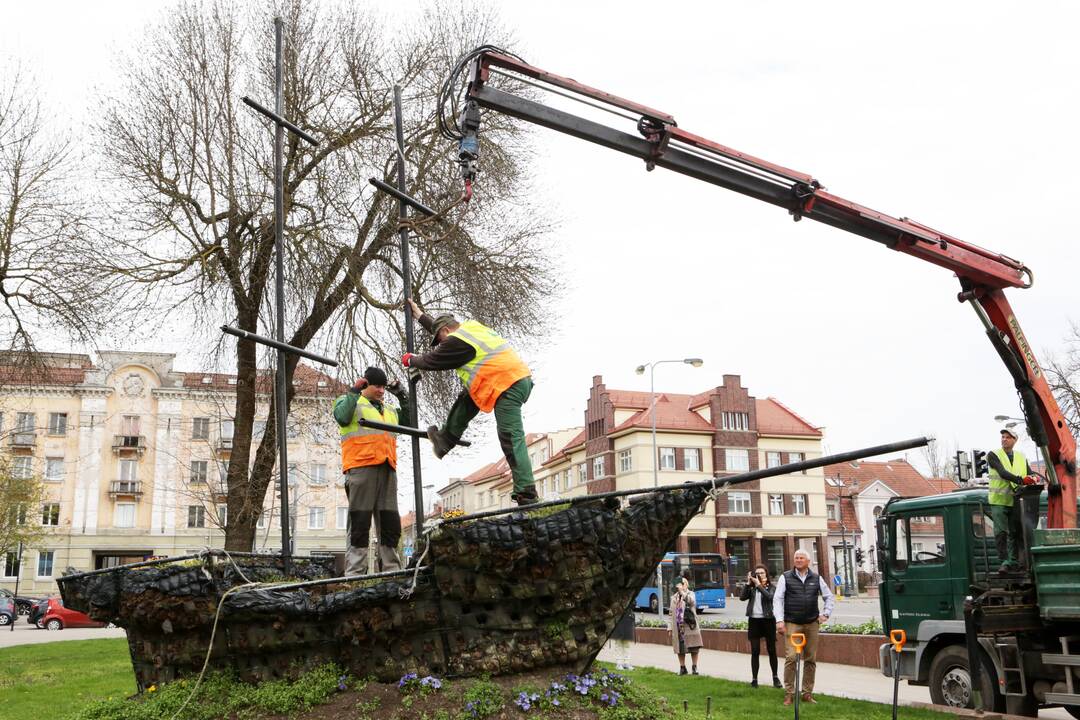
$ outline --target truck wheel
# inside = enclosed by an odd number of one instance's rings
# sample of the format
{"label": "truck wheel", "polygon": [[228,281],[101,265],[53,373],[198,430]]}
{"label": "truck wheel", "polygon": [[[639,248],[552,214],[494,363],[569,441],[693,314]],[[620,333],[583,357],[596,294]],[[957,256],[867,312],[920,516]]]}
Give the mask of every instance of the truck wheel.
{"label": "truck wheel", "polygon": [[1028,696],[1011,696],[1005,696],[1006,712],[1011,715],[1030,717],[1038,717],[1038,705],[1034,697]]}
{"label": "truck wheel", "polygon": [[[932,701],[936,704],[973,709],[974,705],[971,680],[966,649],[957,645],[944,647],[934,658],[930,668],[929,687]],[[980,689],[983,697],[988,700],[984,703],[991,712],[1000,712],[1005,709],[1003,699],[996,687],[996,678],[984,668],[982,673]]]}

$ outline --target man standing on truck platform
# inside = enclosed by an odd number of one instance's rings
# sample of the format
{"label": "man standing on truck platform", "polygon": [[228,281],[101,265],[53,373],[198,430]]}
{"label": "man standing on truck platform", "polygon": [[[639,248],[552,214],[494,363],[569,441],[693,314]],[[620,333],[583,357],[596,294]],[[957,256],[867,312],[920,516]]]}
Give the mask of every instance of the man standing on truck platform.
{"label": "man standing on truck platform", "polygon": [[1027,482],[1030,471],[1026,458],[1020,451],[1014,449],[1017,439],[1016,433],[1011,428],[1004,428],[1000,431],[1002,447],[989,453],[987,458],[989,481],[989,499],[997,552],[1002,563],[998,572],[1011,572],[1018,569],[1018,544],[1022,535],[1020,512],[1015,506],[1014,492]]}

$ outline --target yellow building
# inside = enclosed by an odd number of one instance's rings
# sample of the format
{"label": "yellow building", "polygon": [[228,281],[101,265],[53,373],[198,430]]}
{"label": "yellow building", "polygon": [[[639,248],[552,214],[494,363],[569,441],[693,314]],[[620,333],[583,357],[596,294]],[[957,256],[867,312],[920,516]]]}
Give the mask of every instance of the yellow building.
{"label": "yellow building", "polygon": [[[4,558],[0,586],[12,589],[18,573],[21,594],[55,592],[54,578],[70,567],[83,571],[141,560],[150,556],[176,556],[222,546],[227,516],[225,505],[225,474],[232,449],[236,378],[230,375],[175,371],[172,354],[102,351],[95,365],[87,355],[47,354],[44,368],[29,371],[0,368],[5,379],[0,395],[0,436],[17,475],[42,477],[45,485],[45,506],[29,517],[48,526],[44,543],[25,552],[21,569],[12,554]],[[288,431],[290,497],[297,554],[340,552],[344,549],[347,508],[343,487],[336,426],[331,415],[332,400],[342,389],[331,379],[301,364],[295,375],[296,391]],[[275,482],[268,489],[254,551],[280,551],[280,532]],[[269,397],[260,393],[254,432],[260,437],[265,424]]]}

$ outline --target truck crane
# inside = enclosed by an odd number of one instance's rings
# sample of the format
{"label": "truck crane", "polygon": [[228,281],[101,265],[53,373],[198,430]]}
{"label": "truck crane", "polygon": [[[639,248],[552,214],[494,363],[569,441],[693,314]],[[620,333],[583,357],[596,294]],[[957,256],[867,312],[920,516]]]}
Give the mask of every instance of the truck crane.
{"label": "truck crane", "polygon": [[[455,142],[467,200],[479,168],[483,111],[500,113],[642,159],[648,171],[661,167],[784,208],[795,221],[814,220],[880,243],[887,248],[953,271],[960,284],[957,300],[970,305],[1017,388],[1029,435],[1038,448],[1045,467],[1045,530],[1034,530],[1029,521],[1025,532],[1026,574],[1012,579],[991,571],[992,541],[972,539],[971,528],[987,527],[986,490],[972,490],[890,505],[878,523],[879,566],[886,569],[880,597],[885,629],[905,629],[910,641],[899,656],[900,674],[913,684],[928,685],[935,702],[972,706],[977,689],[982,691],[984,707],[1035,716],[1039,706],[1063,706],[1080,719],[1080,626],[1080,595],[1069,589],[1080,575],[1080,535],[1077,530],[1076,443],[1004,291],[1031,288],[1034,274],[1023,263],[906,218],[894,217],[832,194],[810,174],[794,170],[710,140],[680,128],[672,115],[530,65],[514,54],[488,44],[465,54],[456,64],[443,85],[439,99],[439,127],[444,136]],[[909,528],[930,515],[944,523],[948,551],[912,553]],[[617,119],[605,124],[540,102],[532,87],[586,104]],[[882,673],[892,675],[890,644],[881,648]],[[974,674],[969,668],[968,648],[980,654]],[[942,600],[941,581],[950,589]]]}

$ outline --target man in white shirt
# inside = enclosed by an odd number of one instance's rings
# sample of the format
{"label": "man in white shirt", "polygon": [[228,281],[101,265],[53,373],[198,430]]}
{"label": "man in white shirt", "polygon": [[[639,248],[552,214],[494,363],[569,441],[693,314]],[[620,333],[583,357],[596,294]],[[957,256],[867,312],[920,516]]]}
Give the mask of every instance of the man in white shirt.
{"label": "man in white shirt", "polygon": [[[834,609],[835,599],[825,580],[809,568],[809,554],[800,549],[794,553],[794,568],[782,574],[778,580],[773,602],[777,633],[785,636],[784,705],[791,705],[794,700],[796,652],[790,640],[791,634],[802,633],[806,639],[803,655],[802,702],[816,704],[812,695],[816,671],[816,650],[820,624],[828,620]],[[825,608],[819,611],[818,595],[825,599]]]}

